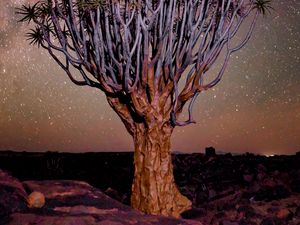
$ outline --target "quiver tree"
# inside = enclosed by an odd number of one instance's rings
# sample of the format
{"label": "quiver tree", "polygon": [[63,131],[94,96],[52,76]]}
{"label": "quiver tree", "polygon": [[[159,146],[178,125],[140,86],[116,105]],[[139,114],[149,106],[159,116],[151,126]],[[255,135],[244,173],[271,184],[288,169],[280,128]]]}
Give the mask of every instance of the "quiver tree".
{"label": "quiver tree", "polygon": [[[104,92],[108,102],[121,119],[134,141],[135,152],[134,157],[135,170],[131,201],[132,206],[146,213],[176,216],[191,207],[191,202],[179,192],[174,182],[170,150],[170,137],[175,127],[187,125],[194,122],[192,115],[193,105],[199,93],[215,86],[221,79],[231,54],[243,47],[249,39],[253,31],[258,15],[269,8],[269,0],[49,0],[38,2],[32,6],[23,5],[17,12],[22,15],[21,22],[31,22],[36,26],[27,33],[30,42],[44,48],[67,74],[71,81],[77,85],[94,87]],[[207,73],[222,51],[224,57],[220,70],[211,80],[207,79]],[[233,40],[247,17],[252,21],[245,24],[247,31],[239,42]],[[178,118],[187,105],[188,118],[182,121]],[[71,66],[81,72],[76,75],[71,72]]]}

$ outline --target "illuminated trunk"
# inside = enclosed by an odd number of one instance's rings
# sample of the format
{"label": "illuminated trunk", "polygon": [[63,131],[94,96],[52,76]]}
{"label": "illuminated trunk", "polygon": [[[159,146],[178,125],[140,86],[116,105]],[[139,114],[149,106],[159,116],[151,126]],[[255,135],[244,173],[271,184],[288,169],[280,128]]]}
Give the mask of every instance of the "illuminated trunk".
{"label": "illuminated trunk", "polygon": [[174,182],[173,169],[171,158],[170,145],[170,139],[173,128],[170,126],[165,126],[158,124],[151,124],[146,128],[143,124],[138,124],[134,136],[135,151],[134,155],[135,171],[132,189],[131,203],[132,207],[137,209],[145,213],[149,214],[170,216],[179,217],[181,213],[191,207],[191,202],[179,192]]}

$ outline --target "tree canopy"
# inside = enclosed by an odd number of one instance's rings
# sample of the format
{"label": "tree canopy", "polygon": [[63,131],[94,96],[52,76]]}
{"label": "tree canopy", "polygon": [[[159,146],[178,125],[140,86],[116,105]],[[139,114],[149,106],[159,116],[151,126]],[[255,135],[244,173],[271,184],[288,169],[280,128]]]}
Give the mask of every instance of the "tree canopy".
{"label": "tree canopy", "polygon": [[[271,7],[269,0],[158,0],[42,0],[31,6],[23,5],[17,12],[23,16],[21,22],[32,22],[36,25],[26,34],[30,43],[45,48],[59,65],[63,68],[71,80],[78,85],[86,85],[98,88],[110,95],[124,95],[129,101],[128,105],[132,113],[139,117],[144,115],[147,106],[159,101],[161,105],[168,105],[166,113],[170,113],[170,119],[174,125],[184,125],[194,122],[192,118],[192,107],[199,93],[216,85],[220,80],[224,72],[231,54],[240,49],[246,44],[250,37],[259,13],[265,14]],[[225,58],[219,72],[212,81],[205,83],[205,77],[207,72],[217,59],[222,50],[225,52]],[[241,25],[253,10],[255,11],[247,33],[241,42],[235,45],[232,41],[238,32]],[[182,122],[177,121],[177,116],[189,100],[189,119]],[[71,65],[80,71],[82,79],[78,80],[70,71]],[[180,90],[178,84],[180,80],[185,78],[184,87]],[[142,101],[136,100],[137,92]],[[59,57],[60,53],[64,57]]]}

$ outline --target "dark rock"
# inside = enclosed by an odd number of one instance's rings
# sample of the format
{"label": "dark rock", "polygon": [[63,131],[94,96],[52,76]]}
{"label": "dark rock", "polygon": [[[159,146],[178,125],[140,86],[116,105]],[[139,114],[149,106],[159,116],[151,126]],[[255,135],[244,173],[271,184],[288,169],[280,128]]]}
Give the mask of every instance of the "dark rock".
{"label": "dark rock", "polygon": [[225,216],[225,212],[223,211],[221,211],[215,214],[215,218],[218,218],[219,219],[224,217]]}
{"label": "dark rock", "polygon": [[256,177],[258,181],[261,181],[265,179],[267,175],[265,172],[260,171],[260,173],[259,171]]}
{"label": "dark rock", "polygon": [[280,202],[276,201],[272,201],[271,204],[272,206],[276,207],[280,206]]}
{"label": "dark rock", "polygon": [[291,180],[290,174],[286,172],[280,172],[278,175],[277,179],[281,182],[286,185],[289,185]]}
{"label": "dark rock", "polygon": [[214,147],[206,147],[205,150],[205,154],[207,157],[216,156],[216,152]]}
{"label": "dark rock", "polygon": [[212,199],[216,197],[217,196],[217,192],[213,189],[209,189],[208,191],[208,195],[209,199]]}
{"label": "dark rock", "polygon": [[27,198],[27,194],[22,185],[22,183],[5,172],[0,170],[0,218],[5,218],[11,213],[16,212],[23,211],[27,208],[27,204],[26,200]]}
{"label": "dark rock", "polygon": [[272,178],[274,177],[266,177],[260,182],[261,186],[267,187],[271,187],[271,188],[276,186],[277,185],[278,185],[275,179]]}
{"label": "dark rock", "polygon": [[264,219],[263,219],[261,223],[259,224],[262,225],[285,225],[285,223],[281,222],[283,221],[275,217],[269,217]]}
{"label": "dark rock", "polygon": [[294,179],[291,184],[291,189],[293,192],[300,193],[300,178],[296,179]]}
{"label": "dark rock", "polygon": [[121,202],[122,202],[122,198],[117,191],[109,187],[109,188],[106,189],[104,193],[110,197]]}
{"label": "dark rock", "polygon": [[248,218],[252,217],[256,215],[256,213],[253,207],[252,207],[248,205],[242,205],[244,206],[240,206],[237,210],[238,213],[242,213],[244,216],[242,217]]}
{"label": "dark rock", "polygon": [[200,206],[204,204],[203,203],[207,202],[209,198],[209,195],[208,190],[207,190],[205,185],[202,185],[198,186],[198,187],[195,192],[195,201],[194,201],[196,206]]}
{"label": "dark rock", "polygon": [[186,197],[190,199],[195,203],[196,199],[195,198],[196,193],[195,191],[195,187],[190,185],[187,185],[179,188],[181,193],[186,196]]}
{"label": "dark rock", "polygon": [[295,211],[295,217],[296,217],[300,219],[300,206],[298,206]]}
{"label": "dark rock", "polygon": [[257,223],[253,222],[253,221],[245,219],[241,219],[239,222],[239,225],[257,225]]}
{"label": "dark rock", "polygon": [[244,181],[248,183],[251,183],[253,181],[254,175],[252,174],[244,174],[243,177]]}
{"label": "dark rock", "polygon": [[257,166],[257,170],[260,172],[266,172],[267,170],[265,166],[261,164],[258,164]]}
{"label": "dark rock", "polygon": [[9,222],[9,218],[10,214],[11,213],[9,208],[4,206],[5,205],[0,204],[0,225],[4,225],[8,223]]}
{"label": "dark rock", "polygon": [[269,186],[261,188],[256,194],[255,192],[254,199],[257,201],[269,201],[283,199],[289,197],[291,193],[290,192],[289,190],[282,185],[277,185],[273,187],[271,187]]}
{"label": "dark rock", "polygon": [[280,209],[278,206],[271,206],[273,207],[269,207],[267,210],[268,213],[273,214],[277,213]]}
{"label": "dark rock", "polygon": [[[117,211],[102,211],[94,211],[87,213],[74,214],[68,215],[70,214],[54,215],[54,216],[34,214],[23,214],[19,213],[13,214],[11,220],[8,225],[22,225],[29,224],[48,225],[52,224],[67,225],[127,225],[134,224],[153,225],[151,224],[178,225],[180,224],[185,225],[201,225],[201,223],[196,221],[180,220],[164,217],[143,215],[139,213],[124,213]],[[22,223],[19,222],[22,221]]]}
{"label": "dark rock", "polygon": [[239,223],[238,222],[234,222],[227,220],[223,220],[225,221],[222,221],[218,224],[221,225],[239,225]]}
{"label": "dark rock", "polygon": [[232,158],[233,157],[231,153],[226,153],[224,156],[228,158]]}
{"label": "dark rock", "polygon": [[206,215],[207,213],[205,209],[199,208],[194,208],[190,210],[188,210],[186,211],[181,214],[182,218],[187,219],[194,219],[202,217]]}
{"label": "dark rock", "polygon": [[126,205],[130,205],[130,194],[129,193],[125,193],[125,195],[124,193],[121,199],[121,202]]}
{"label": "dark rock", "polygon": [[235,209],[235,202],[229,201],[228,201],[224,203],[222,209],[225,211]]}

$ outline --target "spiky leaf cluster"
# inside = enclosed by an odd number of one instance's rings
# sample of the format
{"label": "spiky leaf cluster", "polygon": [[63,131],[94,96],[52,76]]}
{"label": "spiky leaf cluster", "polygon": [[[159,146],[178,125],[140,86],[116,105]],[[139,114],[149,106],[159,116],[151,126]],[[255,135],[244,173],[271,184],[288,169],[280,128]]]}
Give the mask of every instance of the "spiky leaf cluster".
{"label": "spiky leaf cluster", "polygon": [[271,9],[273,9],[273,7],[271,5],[271,0],[255,0],[254,3],[254,4],[253,8],[257,10],[262,14],[265,15],[267,11],[268,12],[270,13]]}
{"label": "spiky leaf cluster", "polygon": [[28,40],[30,41],[30,44],[35,45],[39,46],[38,47],[42,44],[43,44],[44,40],[44,35],[40,28],[37,26],[34,28],[30,29],[30,31],[26,33],[27,39]]}
{"label": "spiky leaf cluster", "polygon": [[40,17],[39,12],[38,14],[40,2],[38,2],[33,5],[23,5],[19,8],[16,9],[16,13],[22,16],[22,18],[18,21],[21,22],[27,22],[29,23],[33,21],[38,19]]}

